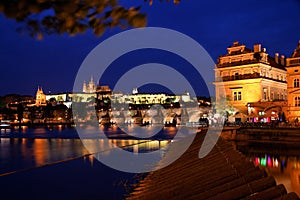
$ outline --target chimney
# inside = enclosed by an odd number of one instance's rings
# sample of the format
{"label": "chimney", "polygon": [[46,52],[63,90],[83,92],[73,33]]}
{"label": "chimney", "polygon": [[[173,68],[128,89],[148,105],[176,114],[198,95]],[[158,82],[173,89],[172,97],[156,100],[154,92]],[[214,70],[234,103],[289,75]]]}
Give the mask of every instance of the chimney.
{"label": "chimney", "polygon": [[280,58],[281,63],[279,64],[284,65],[285,65],[285,56],[283,55],[281,55],[281,60]]}
{"label": "chimney", "polygon": [[279,53],[275,53],[275,61],[278,65],[279,63]]}
{"label": "chimney", "polygon": [[254,53],[259,52],[261,52],[261,44],[255,44],[254,47]]}

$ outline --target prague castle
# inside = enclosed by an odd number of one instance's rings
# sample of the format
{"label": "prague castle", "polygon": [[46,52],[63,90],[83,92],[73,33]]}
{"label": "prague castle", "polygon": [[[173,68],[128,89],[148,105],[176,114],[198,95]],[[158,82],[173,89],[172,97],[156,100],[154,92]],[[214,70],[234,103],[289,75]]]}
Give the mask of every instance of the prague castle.
{"label": "prague castle", "polygon": [[[215,79],[214,84],[216,88],[216,100],[226,100],[228,106],[222,110],[228,112],[228,121],[269,122],[283,122],[287,121],[290,123],[299,122],[300,118],[300,42],[289,58],[278,54],[270,55],[261,44],[256,44],[251,48],[246,47],[245,45],[235,41],[231,46],[227,48],[227,53],[219,57],[215,69]],[[76,93],[44,94],[39,86],[36,96],[36,106],[45,106],[47,100],[54,99],[65,104],[69,103],[67,107],[71,107],[71,101],[76,102],[89,102],[94,99],[101,103],[109,102],[118,103],[128,103],[133,105],[146,104],[161,104],[170,104],[171,107],[180,102],[196,102],[198,99],[191,98],[188,93],[181,95],[153,94],[141,94],[135,89],[132,94],[123,94],[119,92],[114,92],[107,86],[98,86],[92,78],[88,83],[84,82],[82,92]]]}
{"label": "prague castle", "polygon": [[[280,56],[277,52],[274,56],[268,55],[266,48],[262,48],[261,44],[254,45],[252,50],[244,45],[234,41],[233,45],[227,48],[227,54],[219,57],[218,61],[215,68],[215,74],[216,98],[219,100],[226,98],[228,103],[234,107],[236,112],[244,114],[254,121],[268,118],[267,123],[271,120],[278,120],[283,114],[290,121],[296,120],[300,115],[300,87],[299,83],[300,77],[300,42],[290,59],[282,55]],[[225,90],[220,89],[224,87]]]}

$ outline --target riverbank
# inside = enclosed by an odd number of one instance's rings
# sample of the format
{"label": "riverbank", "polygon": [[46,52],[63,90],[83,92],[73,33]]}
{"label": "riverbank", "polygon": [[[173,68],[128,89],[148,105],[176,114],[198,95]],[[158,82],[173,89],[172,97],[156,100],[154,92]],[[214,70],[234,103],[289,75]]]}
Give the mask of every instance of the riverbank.
{"label": "riverbank", "polygon": [[279,142],[280,143],[300,143],[300,127],[272,127],[274,128],[268,127],[224,127],[221,135],[224,139],[234,141],[238,141],[257,142],[266,143],[270,142],[275,143]]}

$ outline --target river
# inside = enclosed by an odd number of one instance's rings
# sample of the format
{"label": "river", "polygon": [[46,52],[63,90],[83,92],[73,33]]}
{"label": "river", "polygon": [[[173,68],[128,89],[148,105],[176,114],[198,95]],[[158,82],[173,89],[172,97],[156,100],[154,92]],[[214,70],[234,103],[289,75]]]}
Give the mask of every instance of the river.
{"label": "river", "polygon": [[[96,159],[86,150],[75,129],[71,127],[57,126],[55,127],[41,127],[31,128],[25,127],[3,130],[1,130],[0,147],[0,185],[2,195],[9,195],[11,199],[18,199],[25,195],[33,196],[33,199],[40,199],[41,195],[45,199],[84,198],[89,197],[93,198],[97,196],[102,197],[98,199],[123,199],[132,189],[135,183],[147,174],[137,174],[121,172],[107,167]],[[284,184],[289,193],[293,191],[300,195],[300,146],[296,144],[264,143],[247,143],[233,143],[234,148],[243,153],[251,162],[260,167],[265,168],[268,173],[274,176],[277,182]],[[165,146],[170,143],[172,138],[176,132],[173,127],[165,130],[167,134],[166,140],[159,138],[151,140],[133,140],[129,138],[123,139],[114,138],[109,140],[104,140],[104,138],[97,138],[97,142],[117,145],[125,150],[133,152],[148,152],[157,150],[162,151],[163,156]],[[94,131],[92,127],[86,127],[87,130]],[[114,132],[113,128],[107,132]],[[149,136],[152,129],[149,127]],[[109,156],[109,151],[104,155]]]}

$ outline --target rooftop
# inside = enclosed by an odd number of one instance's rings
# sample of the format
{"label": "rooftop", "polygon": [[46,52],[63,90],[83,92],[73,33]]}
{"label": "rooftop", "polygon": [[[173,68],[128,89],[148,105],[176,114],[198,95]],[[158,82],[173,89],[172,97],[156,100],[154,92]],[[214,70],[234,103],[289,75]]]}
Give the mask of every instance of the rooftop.
{"label": "rooftop", "polygon": [[[271,66],[279,69],[286,70],[285,67],[285,60],[283,55],[279,59],[279,55],[278,54],[273,57],[267,54],[266,49],[267,48],[261,48],[261,44],[256,44],[253,46],[253,50],[240,43],[236,41],[233,45],[227,48],[227,54],[219,57],[217,67],[219,68],[223,67],[227,67],[243,65],[261,63],[267,64]],[[299,52],[300,54],[300,49]]]}
{"label": "rooftop", "polygon": [[300,39],[298,43],[298,44],[291,57],[293,58],[300,57]]}

